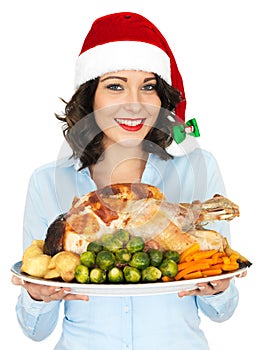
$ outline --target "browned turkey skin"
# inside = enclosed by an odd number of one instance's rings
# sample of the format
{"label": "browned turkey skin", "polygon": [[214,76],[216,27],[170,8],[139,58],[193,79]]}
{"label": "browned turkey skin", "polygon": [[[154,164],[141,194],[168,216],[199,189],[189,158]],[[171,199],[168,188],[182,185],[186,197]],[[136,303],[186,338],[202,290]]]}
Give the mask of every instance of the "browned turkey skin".
{"label": "browned turkey skin", "polygon": [[62,214],[50,225],[47,231],[46,238],[44,243],[44,247],[43,252],[48,255],[53,256],[57,253],[60,252],[64,250],[63,246],[64,236],[66,225],[66,221],[63,214]]}
{"label": "browned turkey skin", "polygon": [[[52,256],[61,251],[65,250],[66,242],[66,232],[69,231],[79,234],[85,231],[91,230],[91,233],[95,235],[98,229],[98,225],[96,221],[95,216],[101,219],[106,225],[119,218],[118,212],[125,206],[125,202],[129,200],[136,200],[148,198],[152,198],[160,200],[164,199],[164,195],[156,187],[137,183],[129,183],[125,184],[114,184],[89,193],[80,198],[75,197],[73,200],[72,206],[69,212],[64,214],[59,215],[49,227],[46,235],[44,247],[44,253]],[[74,230],[66,220],[73,216],[75,219],[73,224]],[[89,213],[85,213],[85,207],[89,207],[96,216]],[[114,202],[113,206],[109,207],[109,202]]]}

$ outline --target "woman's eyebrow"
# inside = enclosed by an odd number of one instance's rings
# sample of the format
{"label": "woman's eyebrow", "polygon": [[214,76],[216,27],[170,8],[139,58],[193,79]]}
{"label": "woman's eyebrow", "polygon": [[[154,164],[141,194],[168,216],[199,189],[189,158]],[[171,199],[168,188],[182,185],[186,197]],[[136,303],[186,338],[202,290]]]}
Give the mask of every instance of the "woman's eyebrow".
{"label": "woman's eyebrow", "polygon": [[150,78],[145,78],[144,81],[144,83],[152,80],[156,80],[156,78],[154,77],[148,77]]}
{"label": "woman's eyebrow", "polygon": [[127,78],[118,76],[109,76],[107,77],[106,77],[100,81],[103,82],[109,79],[119,79],[125,82],[127,82]]}
{"label": "woman's eyebrow", "polygon": [[[128,80],[127,78],[119,76],[109,76],[104,78],[100,81],[103,82],[109,79],[119,79],[125,82],[129,81]],[[144,79],[144,83],[152,80],[156,80],[156,78],[154,77],[149,77]]]}

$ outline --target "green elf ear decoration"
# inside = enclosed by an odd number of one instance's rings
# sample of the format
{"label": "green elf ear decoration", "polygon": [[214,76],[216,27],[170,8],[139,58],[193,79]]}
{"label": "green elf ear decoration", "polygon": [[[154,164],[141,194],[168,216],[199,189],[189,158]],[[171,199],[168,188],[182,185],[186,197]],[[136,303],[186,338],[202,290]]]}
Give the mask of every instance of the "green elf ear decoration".
{"label": "green elf ear decoration", "polygon": [[198,137],[201,135],[200,134],[196,119],[194,118],[188,121],[187,121],[185,125],[184,124],[180,124],[173,126],[173,136],[176,143],[178,144],[185,140],[186,136],[186,134],[194,137]]}

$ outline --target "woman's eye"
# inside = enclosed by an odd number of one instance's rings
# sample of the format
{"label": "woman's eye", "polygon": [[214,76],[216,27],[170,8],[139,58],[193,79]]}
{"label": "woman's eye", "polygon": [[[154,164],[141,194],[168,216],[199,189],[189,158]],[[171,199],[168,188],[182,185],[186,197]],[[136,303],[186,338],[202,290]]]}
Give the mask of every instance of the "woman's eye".
{"label": "woman's eye", "polygon": [[107,84],[107,89],[112,90],[116,90],[114,91],[121,90],[122,90],[122,86],[119,84],[109,84],[108,86]]}
{"label": "woman's eye", "polygon": [[151,91],[156,90],[156,84],[146,84],[148,85],[144,85],[142,88],[142,90]]}

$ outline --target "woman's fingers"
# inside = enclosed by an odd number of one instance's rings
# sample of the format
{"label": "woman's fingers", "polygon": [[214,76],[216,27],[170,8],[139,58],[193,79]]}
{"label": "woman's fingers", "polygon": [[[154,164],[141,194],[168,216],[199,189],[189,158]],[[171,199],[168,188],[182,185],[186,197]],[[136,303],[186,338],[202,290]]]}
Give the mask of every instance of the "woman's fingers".
{"label": "woman's fingers", "polygon": [[88,295],[71,294],[71,289],[69,288],[65,288],[52,286],[48,286],[36,284],[28,282],[27,282],[16,276],[12,276],[11,282],[15,285],[20,286],[21,286],[27,290],[32,299],[39,301],[49,302],[53,301],[64,300],[79,300],[88,301],[89,299]]}
{"label": "woman's fingers", "polygon": [[194,295],[198,296],[211,295],[215,295],[220,293],[226,290],[229,286],[231,279],[232,278],[226,278],[228,279],[224,279],[213,281],[208,282],[210,283],[201,283],[197,284],[198,288],[190,291],[183,291],[178,293],[179,298],[180,297],[189,296],[194,296]]}

